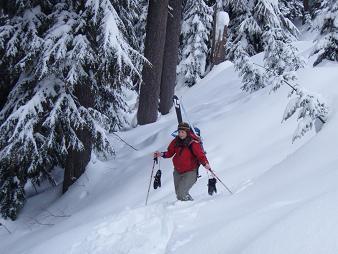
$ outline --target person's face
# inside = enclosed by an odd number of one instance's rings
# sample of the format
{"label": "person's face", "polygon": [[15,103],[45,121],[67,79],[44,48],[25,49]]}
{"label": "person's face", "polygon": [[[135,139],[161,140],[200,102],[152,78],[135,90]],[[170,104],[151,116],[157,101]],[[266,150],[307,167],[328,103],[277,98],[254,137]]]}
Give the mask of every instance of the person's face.
{"label": "person's face", "polygon": [[185,139],[187,136],[187,132],[184,130],[179,130],[178,133],[179,138],[181,139]]}

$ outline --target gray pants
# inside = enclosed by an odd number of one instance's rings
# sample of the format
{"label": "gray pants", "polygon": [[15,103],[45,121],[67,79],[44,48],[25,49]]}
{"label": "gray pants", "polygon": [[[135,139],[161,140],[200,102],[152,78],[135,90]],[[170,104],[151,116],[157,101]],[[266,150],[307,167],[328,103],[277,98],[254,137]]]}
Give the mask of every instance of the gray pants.
{"label": "gray pants", "polygon": [[197,169],[181,174],[179,173],[174,169],[173,175],[176,195],[178,200],[184,201],[193,200],[189,193],[189,191],[193,185],[194,185],[197,180]]}

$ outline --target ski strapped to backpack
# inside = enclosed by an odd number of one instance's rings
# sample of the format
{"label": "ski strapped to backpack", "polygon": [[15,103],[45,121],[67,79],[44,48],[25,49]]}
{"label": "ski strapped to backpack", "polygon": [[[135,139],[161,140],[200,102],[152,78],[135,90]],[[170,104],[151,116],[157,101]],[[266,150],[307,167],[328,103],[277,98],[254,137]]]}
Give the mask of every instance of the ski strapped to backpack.
{"label": "ski strapped to backpack", "polygon": [[175,95],[173,97],[173,101],[176,112],[178,123],[179,123],[183,122],[182,117],[180,106],[180,102],[179,98]]}

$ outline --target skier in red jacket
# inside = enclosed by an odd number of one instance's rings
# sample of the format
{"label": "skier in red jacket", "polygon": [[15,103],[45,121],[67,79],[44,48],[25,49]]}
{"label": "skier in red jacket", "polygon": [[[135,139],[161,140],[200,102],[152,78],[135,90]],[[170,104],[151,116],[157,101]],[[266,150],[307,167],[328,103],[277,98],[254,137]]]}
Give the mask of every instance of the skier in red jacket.
{"label": "skier in red jacket", "polygon": [[175,189],[176,195],[178,200],[184,201],[193,200],[189,193],[189,191],[194,184],[197,180],[198,174],[198,168],[200,164],[204,166],[208,171],[210,169],[210,165],[205,155],[199,142],[199,138],[191,132],[189,124],[185,123],[180,123],[178,126],[178,136],[170,143],[166,152],[162,152],[156,151],[153,156],[156,157],[171,158],[173,155],[174,173],[173,171]]}

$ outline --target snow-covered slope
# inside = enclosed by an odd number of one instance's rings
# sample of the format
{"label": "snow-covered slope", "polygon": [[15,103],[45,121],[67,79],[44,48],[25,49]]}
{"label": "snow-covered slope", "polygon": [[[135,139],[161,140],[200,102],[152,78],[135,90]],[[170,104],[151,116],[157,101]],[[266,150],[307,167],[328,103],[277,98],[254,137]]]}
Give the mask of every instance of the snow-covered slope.
{"label": "snow-covered slope", "polygon": [[[251,95],[240,91],[240,81],[231,63],[226,62],[219,65],[195,87],[178,91],[191,120],[201,129],[207,155],[212,167],[235,194],[231,195],[218,183],[218,195],[210,197],[207,193],[207,175],[201,167],[200,172],[202,176],[192,190],[193,202],[175,202],[171,160],[161,160],[162,178],[162,188],[155,190],[151,189],[148,206],[144,206],[152,164],[152,153],[156,150],[165,150],[177,123],[174,111],[153,124],[140,127],[118,134],[140,150],[136,152],[115,138],[117,154],[116,159],[105,162],[93,158],[85,175],[63,196],[54,203],[61,189],[53,189],[31,198],[16,222],[5,222],[12,235],[0,227],[0,253],[12,254],[23,253],[30,254],[55,253],[90,254],[123,253],[177,253],[212,254],[216,253],[281,254],[306,254],[315,253],[336,254],[338,250],[338,208],[337,204],[338,186],[338,133],[337,129],[338,121],[337,111],[338,107],[338,65],[329,62],[313,69],[310,58],[308,66],[299,72],[300,84],[312,92],[320,93],[330,105],[330,118],[319,133],[313,132],[292,144],[292,137],[296,126],[296,119],[281,123],[284,110],[288,100],[289,89],[286,85],[273,94],[268,87]],[[307,57],[312,44],[308,42],[298,42],[303,55]],[[254,56],[255,61],[260,62],[262,55]]]}

